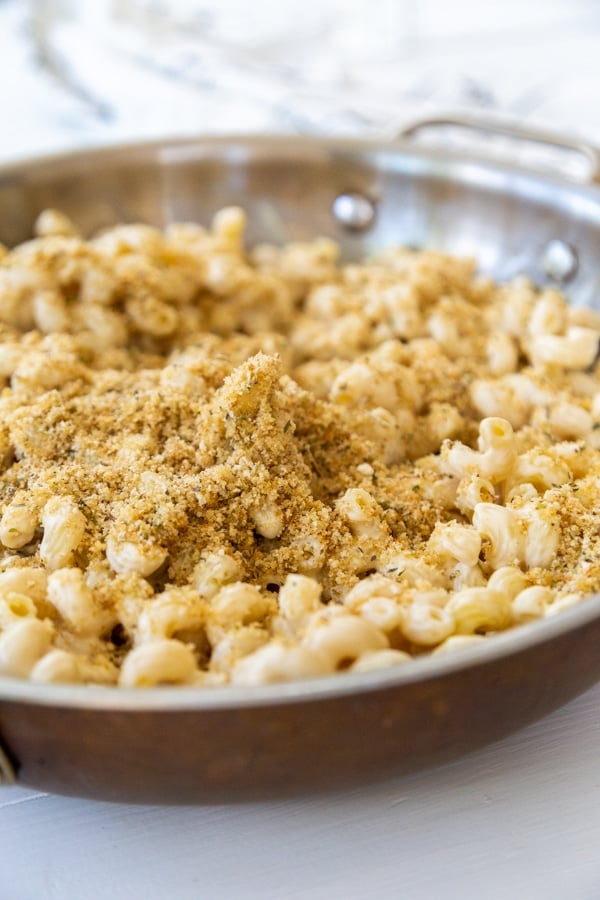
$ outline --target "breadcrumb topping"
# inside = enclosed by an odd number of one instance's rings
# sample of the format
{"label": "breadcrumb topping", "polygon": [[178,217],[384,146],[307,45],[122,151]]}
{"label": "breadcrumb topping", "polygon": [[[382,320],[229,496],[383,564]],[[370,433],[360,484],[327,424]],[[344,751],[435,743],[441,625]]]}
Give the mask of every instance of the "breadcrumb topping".
{"label": "breadcrumb topping", "polygon": [[477,274],[473,261],[426,251],[393,248],[359,264],[340,265],[338,247],[329,239],[244,249],[244,213],[232,208],[219,211],[210,230],[191,224],[171,225],[164,232],[142,225],[120,225],[85,241],[65,215],[48,209],[38,219],[38,237],[5,253],[0,262],[0,615],[0,673],[42,681],[84,681],[128,686],[254,684],[399,664],[425,652],[446,652],[575,604],[600,587],[600,381],[597,368],[600,318],[589,310],[572,308],[555,289],[537,288],[522,278],[502,286]]}

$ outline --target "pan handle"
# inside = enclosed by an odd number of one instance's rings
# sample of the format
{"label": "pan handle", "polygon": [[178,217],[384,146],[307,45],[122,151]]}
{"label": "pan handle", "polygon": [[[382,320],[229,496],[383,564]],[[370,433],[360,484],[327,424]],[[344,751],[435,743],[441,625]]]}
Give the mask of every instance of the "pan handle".
{"label": "pan handle", "polygon": [[4,786],[10,786],[16,784],[16,775],[15,768],[8,753],[7,753],[0,739],[0,788]]}
{"label": "pan handle", "polygon": [[401,129],[397,136],[402,139],[414,139],[420,131],[442,128],[449,128],[486,135],[493,135],[507,138],[515,142],[550,147],[578,155],[588,163],[588,171],[583,180],[588,183],[600,183],[600,150],[583,140],[575,139],[536,129],[489,119],[466,115],[464,116],[437,116],[420,119]]}

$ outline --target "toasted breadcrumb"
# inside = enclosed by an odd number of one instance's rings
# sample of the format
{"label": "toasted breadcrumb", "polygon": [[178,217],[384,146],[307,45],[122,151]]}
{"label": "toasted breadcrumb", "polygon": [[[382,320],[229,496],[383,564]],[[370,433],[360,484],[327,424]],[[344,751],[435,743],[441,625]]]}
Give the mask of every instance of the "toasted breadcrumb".
{"label": "toasted breadcrumb", "polygon": [[[472,260],[395,248],[361,264],[340,265],[332,240],[243,249],[244,212],[234,208],[219,212],[211,230],[184,223],[160,230],[140,225],[120,225],[85,241],[64,214],[45,210],[38,221],[38,236],[0,258],[0,653],[0,673],[42,681],[118,682],[126,686],[255,684],[372,667],[403,662],[410,656],[472,643],[455,635],[479,637],[572,605],[600,588],[600,383],[595,356],[600,334],[599,316],[572,309],[556,290],[538,289],[522,278],[503,286],[477,274]],[[43,622],[45,629],[21,627],[22,618]],[[533,585],[544,589],[515,598]]]}

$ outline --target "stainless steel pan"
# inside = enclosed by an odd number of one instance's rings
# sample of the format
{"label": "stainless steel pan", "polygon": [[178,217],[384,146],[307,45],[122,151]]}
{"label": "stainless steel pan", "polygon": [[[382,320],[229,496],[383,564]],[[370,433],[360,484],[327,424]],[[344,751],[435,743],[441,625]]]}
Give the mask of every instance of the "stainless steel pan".
{"label": "stainless steel pan", "polygon": [[[74,795],[142,802],[218,802],[337,786],[344,782],[383,777],[439,762],[494,740],[560,706],[600,678],[600,595],[554,618],[528,625],[453,656],[426,658],[396,670],[342,676],[273,687],[217,690],[157,689],[137,691],[75,686],[41,686],[0,678],[0,777],[5,780]],[[30,237],[33,218],[45,205],[63,208],[86,232],[123,220],[163,224],[171,220],[207,220],[216,209],[234,201],[249,210],[251,241],[286,240],[327,233],[340,241],[347,258],[362,255],[379,246],[400,243],[476,255],[482,268],[503,279],[524,270],[539,280],[552,276],[566,282],[573,303],[595,304],[600,276],[600,188],[594,184],[600,170],[598,154],[590,147],[551,136],[519,133],[516,137],[556,145],[584,164],[588,175],[578,181],[423,146],[413,139],[428,123],[420,123],[395,143],[288,138],[232,138],[173,141],[82,153],[22,163],[0,169],[0,239],[10,244]]]}

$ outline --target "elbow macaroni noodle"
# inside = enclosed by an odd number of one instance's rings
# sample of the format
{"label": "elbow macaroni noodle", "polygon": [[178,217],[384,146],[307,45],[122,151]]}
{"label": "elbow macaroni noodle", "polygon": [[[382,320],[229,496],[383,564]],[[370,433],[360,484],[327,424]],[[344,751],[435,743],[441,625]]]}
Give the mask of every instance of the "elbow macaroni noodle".
{"label": "elbow macaroni noodle", "polygon": [[163,231],[142,225],[119,225],[85,241],[64,213],[48,209],[38,217],[35,239],[2,254],[0,263],[0,674],[39,682],[112,684],[124,687],[257,685],[344,672],[367,672],[483,643],[498,632],[558,614],[600,589],[600,317],[591,310],[573,309],[556,289],[537,289],[522,277],[502,286],[476,274],[472,261],[396,248],[363,263],[338,264],[339,248],[329,239],[244,250],[245,213],[234,207],[218,211],[210,228],[174,223]]}

